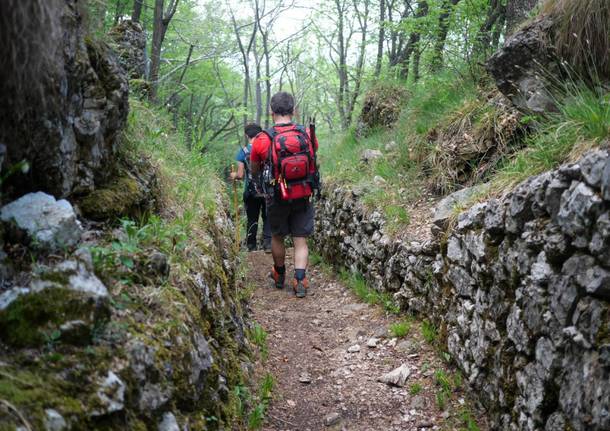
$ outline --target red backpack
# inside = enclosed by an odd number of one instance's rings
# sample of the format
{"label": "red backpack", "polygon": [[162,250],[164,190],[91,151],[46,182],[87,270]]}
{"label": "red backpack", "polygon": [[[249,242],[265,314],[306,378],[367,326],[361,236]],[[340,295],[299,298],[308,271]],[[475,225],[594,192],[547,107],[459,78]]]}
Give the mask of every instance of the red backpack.
{"label": "red backpack", "polygon": [[310,197],[317,186],[316,182],[317,172],[314,144],[307,133],[304,126],[298,125],[292,125],[292,127],[272,127],[265,131],[271,141],[268,158],[273,170],[273,177],[275,181],[275,188],[280,199],[284,201],[288,201]]}

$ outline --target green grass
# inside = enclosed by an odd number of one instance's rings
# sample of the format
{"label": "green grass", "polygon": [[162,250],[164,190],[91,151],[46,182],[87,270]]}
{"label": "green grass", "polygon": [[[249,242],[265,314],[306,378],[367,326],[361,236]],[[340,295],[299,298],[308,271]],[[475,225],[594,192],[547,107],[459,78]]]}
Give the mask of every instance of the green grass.
{"label": "green grass", "polygon": [[418,383],[414,383],[410,385],[409,390],[409,394],[412,396],[414,396],[420,393],[423,389],[422,385]]}
{"label": "green grass", "polygon": [[576,158],[586,150],[595,146],[610,136],[610,93],[601,90],[597,91],[572,83],[562,90],[566,95],[557,98],[556,102],[559,108],[558,112],[548,114],[544,117],[535,118],[538,131],[526,139],[526,147],[507,159],[492,180],[492,192],[504,191],[513,187],[518,183],[529,177],[554,168],[567,160]]}
{"label": "green grass", "polygon": [[459,413],[459,417],[462,423],[462,427],[460,431],[481,431],[477,424],[472,413],[468,408],[464,407]]}
{"label": "green grass", "polygon": [[409,319],[404,320],[391,324],[389,328],[389,331],[393,337],[401,338],[407,336],[410,331],[413,322]]}
{"label": "green grass", "polygon": [[435,373],[435,383],[439,386],[440,386],[442,390],[449,393],[452,391],[452,387],[453,387],[451,378],[445,371],[441,370],[437,370]]}
{"label": "green grass", "polygon": [[422,335],[427,342],[431,344],[432,344],[436,341],[438,336],[437,329],[433,323],[427,320],[423,320],[421,324],[421,331]]}
{"label": "green grass", "polygon": [[389,293],[379,292],[370,288],[367,284],[365,279],[359,274],[352,273],[346,270],[342,270],[340,273],[340,279],[364,302],[373,305],[380,305],[388,312],[392,314],[398,314],[401,310]]}
{"label": "green grass", "polygon": [[261,325],[255,323],[248,331],[248,337],[252,343],[256,345],[259,349],[262,357],[265,361],[268,355],[268,349],[267,340],[268,334]]}

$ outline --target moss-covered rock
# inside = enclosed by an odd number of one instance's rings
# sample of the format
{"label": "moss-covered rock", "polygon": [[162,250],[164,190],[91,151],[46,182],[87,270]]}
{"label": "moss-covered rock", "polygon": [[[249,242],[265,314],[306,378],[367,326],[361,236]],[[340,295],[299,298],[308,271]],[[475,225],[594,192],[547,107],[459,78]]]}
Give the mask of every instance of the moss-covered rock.
{"label": "moss-covered rock", "polygon": [[402,108],[405,104],[408,96],[406,89],[402,85],[388,84],[379,84],[368,91],[364,98],[362,110],[358,122],[358,136],[364,136],[376,128],[391,127],[399,118]]}

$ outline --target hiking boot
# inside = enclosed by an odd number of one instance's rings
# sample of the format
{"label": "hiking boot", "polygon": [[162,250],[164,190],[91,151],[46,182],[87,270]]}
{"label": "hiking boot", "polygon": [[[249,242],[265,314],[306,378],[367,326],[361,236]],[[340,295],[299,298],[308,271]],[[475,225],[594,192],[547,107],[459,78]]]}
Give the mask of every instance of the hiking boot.
{"label": "hiking boot", "polygon": [[247,248],[248,250],[248,252],[253,252],[257,250],[257,246],[254,244],[248,244]]}
{"label": "hiking boot", "polygon": [[271,243],[266,241],[263,244],[263,248],[265,253],[270,254],[272,250],[271,245]]}
{"label": "hiking boot", "polygon": [[297,298],[302,298],[306,297],[307,293],[308,285],[308,281],[306,278],[302,280],[293,279],[293,289]]}
{"label": "hiking boot", "polygon": [[276,271],[275,267],[273,267],[269,277],[273,279],[273,280],[277,289],[283,289],[285,284],[285,274],[280,274]]}

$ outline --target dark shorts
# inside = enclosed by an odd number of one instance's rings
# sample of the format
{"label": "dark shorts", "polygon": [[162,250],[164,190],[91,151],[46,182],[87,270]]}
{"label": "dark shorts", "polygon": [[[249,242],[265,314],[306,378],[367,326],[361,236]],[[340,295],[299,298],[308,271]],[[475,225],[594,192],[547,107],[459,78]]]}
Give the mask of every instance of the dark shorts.
{"label": "dark shorts", "polygon": [[312,202],[308,200],[300,200],[291,202],[273,202],[268,205],[268,218],[272,235],[279,236],[308,237],[313,233],[314,221],[314,210]]}

